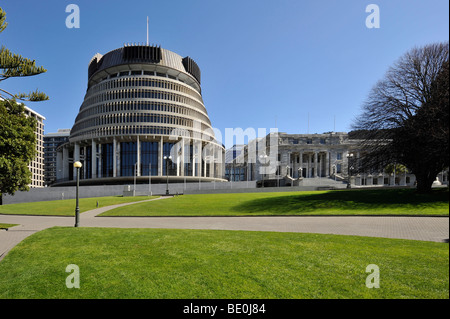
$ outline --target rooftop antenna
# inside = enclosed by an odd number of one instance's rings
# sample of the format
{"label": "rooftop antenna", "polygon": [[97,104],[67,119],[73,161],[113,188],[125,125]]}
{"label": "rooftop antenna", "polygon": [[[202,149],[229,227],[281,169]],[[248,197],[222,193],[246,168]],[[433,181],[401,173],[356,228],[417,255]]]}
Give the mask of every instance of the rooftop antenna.
{"label": "rooftop antenna", "polygon": [[148,29],[149,23],[149,18],[147,15],[147,47],[149,44],[149,33]]}

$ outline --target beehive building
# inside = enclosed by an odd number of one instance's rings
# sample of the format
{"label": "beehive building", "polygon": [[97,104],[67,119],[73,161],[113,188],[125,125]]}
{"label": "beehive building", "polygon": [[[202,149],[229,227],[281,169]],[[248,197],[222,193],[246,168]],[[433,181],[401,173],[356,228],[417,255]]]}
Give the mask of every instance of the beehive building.
{"label": "beehive building", "polygon": [[74,161],[81,161],[83,165],[80,174],[81,184],[125,184],[132,180],[147,181],[150,175],[152,182],[165,182],[168,175],[170,182],[193,181],[223,181],[224,146],[216,141],[209,117],[202,98],[200,69],[194,60],[157,46],[140,45],[127,45],[102,55],[97,53],[89,62],[87,92],[71,130],[69,141],[58,148],[57,161],[57,185],[72,184],[76,176],[73,166]]}

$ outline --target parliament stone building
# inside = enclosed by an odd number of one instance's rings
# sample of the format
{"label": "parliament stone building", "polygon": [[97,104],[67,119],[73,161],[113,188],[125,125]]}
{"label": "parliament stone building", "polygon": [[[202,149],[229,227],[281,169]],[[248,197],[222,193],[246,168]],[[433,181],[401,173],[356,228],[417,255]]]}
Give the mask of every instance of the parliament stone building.
{"label": "parliament stone building", "polygon": [[[241,155],[231,162],[226,163],[226,179],[233,181],[258,181],[262,187],[273,186],[312,186],[336,188],[377,186],[414,186],[416,182],[415,176],[407,171],[400,173],[387,172],[384,170],[368,172],[360,172],[359,167],[361,163],[363,152],[359,147],[360,140],[350,138],[348,133],[342,132],[332,132],[321,134],[291,134],[274,132],[263,138],[259,138],[252,141],[245,147]],[[448,184],[448,171],[444,171],[437,176],[436,184]]]}

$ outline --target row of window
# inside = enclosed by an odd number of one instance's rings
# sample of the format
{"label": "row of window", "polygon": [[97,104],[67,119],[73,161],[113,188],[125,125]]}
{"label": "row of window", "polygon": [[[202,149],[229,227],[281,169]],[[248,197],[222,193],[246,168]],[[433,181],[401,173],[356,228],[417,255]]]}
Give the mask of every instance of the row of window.
{"label": "row of window", "polygon": [[[131,135],[162,135],[169,136],[172,134],[179,136],[181,136],[186,132],[180,131],[173,127],[152,126],[142,125],[131,125],[127,126],[113,126],[96,128],[78,132],[73,135],[72,138],[80,136],[84,136],[87,138],[99,137],[108,136]],[[201,132],[195,132],[207,135],[214,141],[214,137],[205,132],[209,128],[202,123]],[[190,129],[188,134],[193,134]]]}
{"label": "row of window", "polygon": [[189,87],[169,81],[145,77],[135,77],[131,78],[123,78],[106,81],[100,83],[91,87],[87,92],[86,97],[92,95],[101,91],[114,89],[119,88],[151,87],[166,89],[183,93],[196,97],[200,100],[202,100],[201,95],[195,90]]}
{"label": "row of window", "polygon": [[175,113],[193,117],[197,119],[206,123],[211,124],[208,116],[203,113],[193,109],[173,104],[158,102],[136,101],[124,101],[119,102],[114,102],[102,104],[98,104],[92,107],[87,108],[81,110],[77,118],[77,122],[82,119],[96,114],[102,114],[114,112],[145,111],[155,111]]}
{"label": "row of window", "polygon": [[105,125],[117,124],[140,123],[155,123],[168,124],[180,126],[185,127],[193,127],[193,120],[180,117],[176,116],[159,114],[139,113],[120,113],[118,114],[108,114],[93,118],[88,119],[76,124],[73,130],[76,131],[91,127]]}
{"label": "row of window", "polygon": [[[158,142],[140,142],[140,171],[142,176],[147,176],[151,170],[151,175],[158,176],[159,158],[159,146]],[[133,176],[136,174],[137,152],[137,142],[120,142],[120,166],[119,168],[120,176]],[[113,177],[114,159],[113,146],[112,142],[107,144],[97,145],[97,152],[101,151],[101,155],[96,158],[96,175],[99,177]],[[92,178],[92,147],[88,146],[80,150],[80,155],[83,155],[83,165],[80,172],[81,179]],[[209,175],[210,164],[203,162],[202,165],[195,165],[192,154],[192,145],[190,146],[190,160],[184,163],[185,176],[190,176],[194,173],[197,174],[199,169],[204,174],[206,166],[206,174]],[[169,160],[162,160],[162,167],[163,175],[177,175],[177,162]],[[175,143],[163,143],[163,156],[169,156]],[[73,170],[69,166],[69,177]]]}
{"label": "row of window", "polygon": [[200,110],[206,113],[206,110],[203,104],[198,102],[198,101],[188,97],[174,93],[155,90],[139,89],[128,89],[126,90],[108,91],[85,99],[83,103],[82,107],[87,105],[89,106],[93,104],[104,102],[112,100],[135,99],[139,98],[142,99],[153,99],[166,100],[175,102],[180,103],[191,106]]}
{"label": "row of window", "polygon": [[[294,139],[289,139],[290,144],[292,144],[296,145],[301,143],[302,144],[309,144],[307,145],[313,144],[313,138],[300,139],[292,138]],[[326,144],[326,140],[325,138],[321,138],[318,140],[319,144],[325,145]],[[316,141],[314,141],[314,142],[318,142]]]}

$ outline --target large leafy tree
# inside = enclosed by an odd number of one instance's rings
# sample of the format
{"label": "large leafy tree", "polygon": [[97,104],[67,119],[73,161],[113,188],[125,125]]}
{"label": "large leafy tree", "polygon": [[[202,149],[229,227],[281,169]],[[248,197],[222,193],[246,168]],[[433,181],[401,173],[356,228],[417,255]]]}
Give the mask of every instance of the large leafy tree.
{"label": "large leafy tree", "polygon": [[[28,164],[35,158],[36,139],[35,134],[36,123],[34,119],[25,115],[24,110],[24,105],[15,101],[38,101],[47,100],[48,96],[38,90],[28,93],[13,93],[0,88],[0,205],[2,202],[2,193],[13,194],[18,190],[28,190],[28,186],[31,181],[31,174],[28,168]],[[46,72],[44,68],[36,65],[34,60],[30,60],[12,52],[2,45],[0,51],[0,82],[4,81],[11,78],[17,78],[33,76]],[[0,33],[4,31],[7,26],[5,13],[0,7]]]}
{"label": "large leafy tree", "polygon": [[[14,100],[4,100],[0,102],[0,195],[4,193],[13,195],[18,190],[29,190],[28,186],[31,182],[31,173],[27,165],[35,158],[36,142],[35,132],[36,124],[36,120],[32,117],[27,117],[24,112],[24,105],[18,103]],[[2,202],[2,196],[0,196],[0,205]]]}
{"label": "large leafy tree", "polygon": [[362,114],[357,118],[353,127],[363,138],[362,147],[366,150],[363,170],[379,169],[391,163],[399,163],[404,165],[417,177],[417,187],[420,192],[429,192],[437,174],[448,166],[448,142],[448,114],[449,108],[448,93],[449,87],[448,76],[449,42],[432,44],[410,50],[404,55],[389,69],[384,78],[375,85],[363,106]]}
{"label": "large leafy tree", "polygon": [[418,181],[417,187],[420,192],[426,192],[430,190],[437,174],[450,165],[449,164],[449,67],[448,61],[444,63],[441,71],[431,86],[431,98],[417,111],[415,115],[406,121],[405,124],[393,131],[392,145],[395,150],[395,155],[401,162],[406,163],[410,169],[414,172]]}

